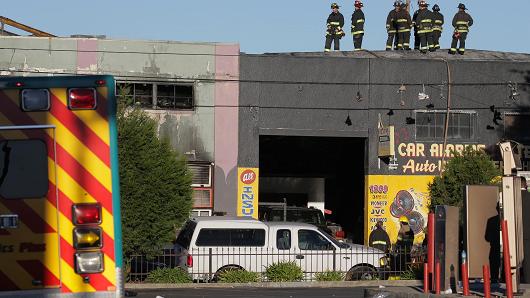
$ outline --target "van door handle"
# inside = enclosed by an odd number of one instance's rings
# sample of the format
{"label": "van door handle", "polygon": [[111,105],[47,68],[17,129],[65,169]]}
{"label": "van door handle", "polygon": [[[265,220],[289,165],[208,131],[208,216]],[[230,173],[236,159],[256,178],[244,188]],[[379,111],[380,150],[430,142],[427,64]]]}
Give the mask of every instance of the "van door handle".
{"label": "van door handle", "polygon": [[346,256],[344,257],[343,258],[343,259],[347,259],[347,260],[351,258]]}
{"label": "van door handle", "polygon": [[296,259],[304,259],[304,256],[302,255],[296,255]]}

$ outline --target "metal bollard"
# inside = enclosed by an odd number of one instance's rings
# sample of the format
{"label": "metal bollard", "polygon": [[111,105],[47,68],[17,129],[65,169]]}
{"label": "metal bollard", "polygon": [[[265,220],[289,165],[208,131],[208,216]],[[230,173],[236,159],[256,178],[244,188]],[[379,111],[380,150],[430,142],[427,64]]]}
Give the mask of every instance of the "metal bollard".
{"label": "metal bollard", "polygon": [[438,261],[436,261],[435,270],[435,294],[439,295],[440,294],[441,284],[440,277],[441,279],[441,269],[440,262]]}
{"label": "metal bollard", "polygon": [[487,265],[483,265],[483,273],[484,285],[483,283],[484,289],[484,297],[486,298],[490,298],[491,296],[491,290],[490,275],[489,266]]}
{"label": "metal bollard", "polygon": [[506,287],[506,296],[509,298],[513,298],[513,289],[511,271],[509,244],[507,221],[503,219],[501,226],[502,230],[503,260],[504,264],[504,268]]}
{"label": "metal bollard", "polygon": [[430,292],[429,289],[429,265],[428,263],[424,263],[424,272],[423,276],[424,282],[424,293],[426,293],[426,294]]}
{"label": "metal bollard", "polygon": [[462,259],[461,270],[462,275],[463,293],[464,296],[468,296],[470,295],[469,286],[468,272],[467,261],[467,255],[465,251],[462,251],[461,255]]}

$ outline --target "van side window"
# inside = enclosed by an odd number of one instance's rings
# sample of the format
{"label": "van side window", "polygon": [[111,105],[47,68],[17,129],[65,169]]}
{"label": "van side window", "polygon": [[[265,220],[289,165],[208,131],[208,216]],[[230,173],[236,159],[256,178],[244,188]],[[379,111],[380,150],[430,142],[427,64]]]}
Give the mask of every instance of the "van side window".
{"label": "van side window", "polygon": [[298,245],[301,250],[332,250],[333,248],[332,244],[323,236],[317,232],[312,230],[298,230]]}
{"label": "van side window", "polygon": [[185,225],[184,227],[179,234],[176,240],[176,243],[186,249],[189,249],[190,244],[192,236],[196,226],[196,223],[192,221],[188,221]]}
{"label": "van side window", "polygon": [[196,244],[198,246],[264,246],[265,242],[265,229],[215,229],[205,228],[201,229],[197,237]]}
{"label": "van side window", "polygon": [[287,229],[281,229],[277,231],[277,235],[276,239],[277,239],[276,245],[279,250],[289,250],[291,247],[291,231]]}

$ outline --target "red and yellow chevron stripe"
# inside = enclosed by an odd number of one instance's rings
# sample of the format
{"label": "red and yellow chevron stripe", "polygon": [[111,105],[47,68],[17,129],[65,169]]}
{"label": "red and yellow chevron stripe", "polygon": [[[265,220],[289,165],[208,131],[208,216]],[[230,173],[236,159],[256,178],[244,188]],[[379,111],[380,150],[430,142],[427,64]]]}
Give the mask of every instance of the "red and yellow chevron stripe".
{"label": "red and yellow chevron stripe", "polygon": [[[56,129],[10,130],[0,131],[0,140],[41,139],[46,143],[48,151],[49,189],[47,196],[43,198],[17,200],[0,198],[0,214],[18,214],[20,223],[18,229],[0,229],[0,290],[18,290],[46,288],[60,288],[62,292],[89,292],[114,290],[116,286],[114,244],[114,235],[109,124],[107,105],[108,87],[97,87],[97,110],[86,110],[72,111],[67,108],[67,88],[50,88],[51,108],[47,112],[24,112],[20,107],[19,90],[9,89],[0,91],[0,126],[39,125],[53,125]],[[93,203],[98,201],[102,207],[102,217],[104,265],[105,270],[99,274],[80,275],[75,272],[73,238],[72,205],[78,203]]]}

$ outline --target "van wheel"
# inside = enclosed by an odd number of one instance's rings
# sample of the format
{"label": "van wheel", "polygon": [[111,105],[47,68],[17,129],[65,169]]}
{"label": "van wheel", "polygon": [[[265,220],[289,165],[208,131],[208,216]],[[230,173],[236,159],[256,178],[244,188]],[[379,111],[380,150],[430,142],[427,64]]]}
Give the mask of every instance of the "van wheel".
{"label": "van wheel", "polygon": [[222,274],[229,271],[240,270],[246,271],[242,267],[235,265],[228,265],[219,269],[214,275],[212,279],[213,282],[219,282],[219,279]]}
{"label": "van wheel", "polygon": [[377,278],[377,271],[372,267],[364,265],[360,265],[362,266],[357,266],[350,269],[347,273],[345,277],[345,280],[349,281],[362,280],[373,280]]}

